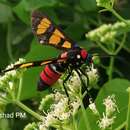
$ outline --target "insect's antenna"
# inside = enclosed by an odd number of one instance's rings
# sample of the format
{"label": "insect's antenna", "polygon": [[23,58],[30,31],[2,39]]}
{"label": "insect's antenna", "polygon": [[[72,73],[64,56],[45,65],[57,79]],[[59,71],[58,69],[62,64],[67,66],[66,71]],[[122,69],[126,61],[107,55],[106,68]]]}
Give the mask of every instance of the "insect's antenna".
{"label": "insect's antenna", "polygon": [[94,56],[92,57],[97,56],[103,58],[111,57],[115,57],[117,55],[112,54],[106,55],[96,54],[91,55]]}

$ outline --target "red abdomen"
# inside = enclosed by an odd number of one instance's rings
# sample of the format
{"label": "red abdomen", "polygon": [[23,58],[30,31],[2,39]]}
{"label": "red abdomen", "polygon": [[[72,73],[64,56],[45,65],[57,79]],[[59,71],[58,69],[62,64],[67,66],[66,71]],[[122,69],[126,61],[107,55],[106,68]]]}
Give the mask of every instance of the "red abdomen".
{"label": "red abdomen", "polygon": [[40,77],[40,81],[38,83],[38,90],[41,90],[39,91],[47,89],[50,85],[51,87],[60,77],[61,75],[62,74],[56,71],[56,66],[52,65],[46,65],[43,71],[41,72]]}

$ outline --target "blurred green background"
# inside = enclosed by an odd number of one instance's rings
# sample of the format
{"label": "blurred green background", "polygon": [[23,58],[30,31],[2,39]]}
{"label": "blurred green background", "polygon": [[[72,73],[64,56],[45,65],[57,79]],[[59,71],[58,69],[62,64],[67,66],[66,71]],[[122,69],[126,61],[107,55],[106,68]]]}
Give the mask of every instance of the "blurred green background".
{"label": "blurred green background", "polygon": [[[85,34],[90,31],[98,27],[104,23],[113,23],[118,20],[109,12],[98,13],[101,8],[96,7],[96,0],[0,0],[0,68],[5,68],[7,65],[16,61],[23,56],[27,61],[31,61],[41,59],[47,59],[52,57],[56,57],[60,51],[52,47],[46,46],[41,46],[33,35],[31,28],[31,12],[34,10],[41,10],[41,12],[45,12],[51,19],[65,31],[65,33],[80,45],[88,50],[88,52],[93,53],[105,54],[100,48],[99,46],[85,38]],[[129,58],[130,54],[130,38],[128,33],[125,44],[116,59],[115,63],[115,67],[118,71],[118,73],[114,73],[112,77],[120,77],[130,79],[130,62]],[[23,77],[23,85],[21,98],[22,100],[29,99],[35,97],[39,94],[36,90],[37,82],[40,71],[44,68],[39,67],[35,68],[26,71]],[[126,19],[130,19],[130,1],[126,0],[117,0],[114,7],[118,13]],[[107,75],[105,70],[99,65],[96,66],[99,67],[100,79],[101,85],[107,81]],[[101,64],[106,65],[109,63],[109,58],[103,58]],[[17,124],[13,129],[13,130],[17,129]],[[1,127],[0,130],[4,130]],[[24,125],[20,127],[22,128]]]}

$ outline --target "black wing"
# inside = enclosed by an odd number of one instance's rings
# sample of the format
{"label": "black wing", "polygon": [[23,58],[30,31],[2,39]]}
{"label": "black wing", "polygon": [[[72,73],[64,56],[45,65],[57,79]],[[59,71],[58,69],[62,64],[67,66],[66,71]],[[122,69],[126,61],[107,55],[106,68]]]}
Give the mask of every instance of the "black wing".
{"label": "black wing", "polygon": [[77,44],[65,35],[61,30],[61,29],[54,24],[48,17],[44,15],[39,12],[33,12],[32,15],[32,28],[34,35],[36,35],[39,41],[39,43],[53,46],[59,49],[63,49],[63,50],[67,49],[71,49],[77,47]]}

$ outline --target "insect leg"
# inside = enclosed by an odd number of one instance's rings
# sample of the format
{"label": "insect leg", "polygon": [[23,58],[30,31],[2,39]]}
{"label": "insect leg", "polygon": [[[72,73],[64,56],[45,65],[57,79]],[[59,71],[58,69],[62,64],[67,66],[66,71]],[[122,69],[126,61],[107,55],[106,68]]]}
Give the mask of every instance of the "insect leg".
{"label": "insect leg", "polygon": [[[83,99],[83,103],[85,108],[89,106],[87,105],[89,105],[91,100],[92,100],[91,94],[89,92],[88,88],[87,88],[85,83],[84,82],[81,74],[83,74],[84,75],[79,69],[74,70],[76,71],[80,79],[82,86],[81,93],[83,94],[86,90],[87,94],[86,94]],[[88,83],[87,81],[87,85],[88,87]],[[87,77],[89,76],[86,76],[86,73],[85,76]],[[80,72],[81,72],[81,73],[80,74]],[[88,80],[88,79],[87,78],[87,80]]]}
{"label": "insect leg", "polygon": [[85,74],[83,70],[79,68],[79,70],[87,79],[87,86],[89,86],[89,78],[87,74],[86,73]]}
{"label": "insect leg", "polygon": [[66,84],[67,81],[70,77],[72,73],[72,69],[69,70],[68,68],[69,72],[69,74],[67,76],[63,81],[63,87],[66,94],[69,99],[69,95],[65,84]]}

